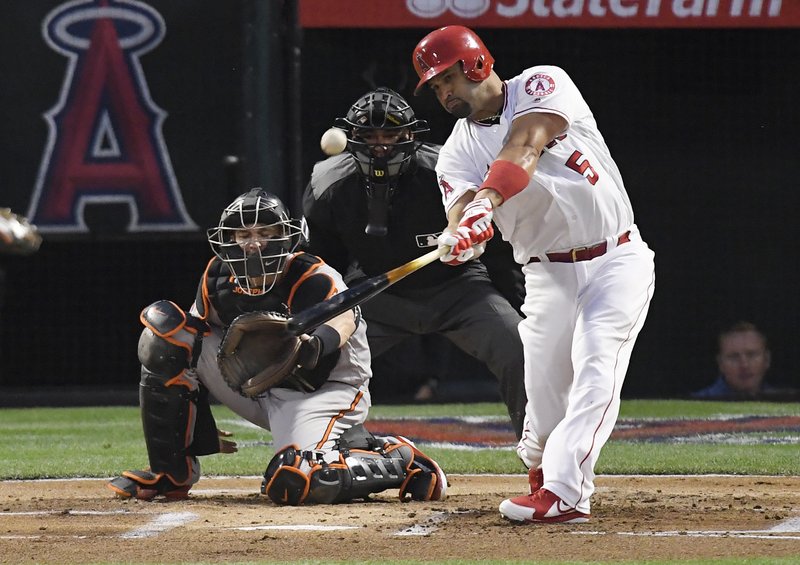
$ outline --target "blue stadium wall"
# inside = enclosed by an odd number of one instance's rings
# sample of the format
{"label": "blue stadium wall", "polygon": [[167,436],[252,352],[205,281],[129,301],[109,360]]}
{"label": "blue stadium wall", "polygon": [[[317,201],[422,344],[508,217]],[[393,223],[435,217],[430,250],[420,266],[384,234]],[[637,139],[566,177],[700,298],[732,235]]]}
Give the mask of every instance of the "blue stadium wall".
{"label": "blue stadium wall", "polygon": [[[297,29],[292,2],[149,0],[145,4],[160,15],[165,25],[161,41],[147,52],[127,58],[145,79],[149,101],[139,90],[138,105],[159,107],[165,114],[149,131],[160,135],[169,160],[158,169],[182,200],[172,224],[131,227],[138,220],[126,200],[112,197],[87,200],[81,206],[81,228],[46,231],[40,252],[30,257],[0,256],[5,279],[0,330],[0,387],[110,386],[135,388],[138,378],[136,351],[141,307],[164,297],[188,307],[194,297],[198,278],[210,254],[203,230],[215,223],[222,206],[250,185],[262,184],[281,195],[296,213],[299,193],[320,155],[318,136],[365,91],[384,84],[404,94],[431,126],[431,140],[443,142],[453,123],[430,96],[412,97],[416,79],[410,63],[410,50],[429,29]],[[563,66],[581,88],[622,171],[642,233],[656,253],[657,287],[649,318],[635,350],[624,392],[625,397],[679,396],[713,379],[716,332],[739,319],[752,320],[768,334],[773,352],[773,382],[788,386],[800,386],[798,359],[793,355],[794,325],[799,316],[796,241],[798,117],[796,77],[800,52],[797,29],[485,29],[475,26],[497,59],[496,71],[507,78],[538,62]],[[0,137],[1,205],[26,214],[47,180],[41,177],[54,133],[44,116],[58,106],[69,79],[80,77],[80,63],[69,73],[69,58],[43,39],[43,21],[72,2],[12,0],[0,6],[5,27],[0,52],[0,102],[6,118]],[[65,38],[91,37],[90,23],[59,28]],[[383,363],[391,378],[404,378],[396,364]],[[407,370],[422,373],[431,360],[423,358]],[[128,26],[140,25],[141,15],[128,18]],[[125,142],[111,137],[96,143]],[[121,24],[118,34],[134,33]]]}

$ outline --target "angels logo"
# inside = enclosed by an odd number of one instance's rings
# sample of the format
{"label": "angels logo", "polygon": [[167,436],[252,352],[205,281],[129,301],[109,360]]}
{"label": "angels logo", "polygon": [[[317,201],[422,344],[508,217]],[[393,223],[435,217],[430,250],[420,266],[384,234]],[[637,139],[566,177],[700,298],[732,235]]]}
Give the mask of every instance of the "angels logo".
{"label": "angels logo", "polygon": [[60,232],[90,231],[82,217],[86,204],[126,203],[130,211],[129,232],[198,229],[186,212],[161,132],[161,126],[166,114],[152,102],[139,61],[140,56],[156,47],[164,37],[165,25],[159,13],[149,6],[135,0],[77,0],[60,5],[48,14],[42,24],[43,37],[51,48],[69,59],[59,101],[44,116],[50,130],[28,215],[41,231]]}
{"label": "angels logo", "polygon": [[466,18],[476,18],[484,14],[490,8],[490,0],[406,0],[406,5],[409,11],[415,15],[422,18],[435,18],[440,16],[449,10],[457,17]]}
{"label": "angels logo", "polygon": [[442,193],[446,200],[454,191],[453,187],[445,180],[443,176],[439,175],[439,185]]}
{"label": "angels logo", "polygon": [[417,53],[416,55],[416,59],[418,67],[421,73],[423,73],[427,72],[431,68],[424,59],[421,53]]}
{"label": "angels logo", "polygon": [[548,95],[554,92],[555,88],[555,82],[549,75],[538,73],[528,79],[525,85],[525,91],[530,95],[539,97]]}

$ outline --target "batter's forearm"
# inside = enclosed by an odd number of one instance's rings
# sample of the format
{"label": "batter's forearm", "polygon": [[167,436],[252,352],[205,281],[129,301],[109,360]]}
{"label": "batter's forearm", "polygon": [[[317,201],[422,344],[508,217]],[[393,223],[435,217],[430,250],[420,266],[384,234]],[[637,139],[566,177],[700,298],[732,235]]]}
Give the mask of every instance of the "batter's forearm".
{"label": "batter's forearm", "polygon": [[506,145],[500,152],[495,159],[508,161],[525,169],[529,176],[532,176],[538,163],[540,152],[535,146],[526,144],[520,145]]}
{"label": "batter's forearm", "polygon": [[486,178],[475,198],[488,198],[491,202],[493,208],[497,208],[510,198],[525,188],[529,183],[538,162],[538,153],[533,147],[526,145],[506,145],[491,165]]}
{"label": "batter's forearm", "polygon": [[488,198],[491,202],[493,208],[496,208],[503,204],[504,200],[502,195],[492,188],[483,188],[477,192],[475,196],[475,200],[482,198]]}
{"label": "batter's forearm", "polygon": [[451,206],[447,212],[448,225],[446,229],[449,231],[455,231],[462,217],[464,207],[471,202],[476,195],[473,191],[467,191]]}

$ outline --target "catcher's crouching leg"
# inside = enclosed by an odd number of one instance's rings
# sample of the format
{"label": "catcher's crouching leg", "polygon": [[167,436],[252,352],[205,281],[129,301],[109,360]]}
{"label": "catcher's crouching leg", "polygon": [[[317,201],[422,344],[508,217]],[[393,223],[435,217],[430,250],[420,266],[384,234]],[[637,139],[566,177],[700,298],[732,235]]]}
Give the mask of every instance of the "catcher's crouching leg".
{"label": "catcher's crouching leg", "polygon": [[406,462],[406,478],[401,486],[399,495],[402,501],[410,499],[419,501],[436,500],[441,500],[446,497],[447,479],[445,474],[436,461],[431,458],[418,449],[413,442],[401,436],[391,436],[384,438],[386,442],[384,448],[387,453],[400,452]]}
{"label": "catcher's crouching leg", "polygon": [[381,492],[390,488],[400,488],[400,500],[439,500],[444,498],[447,484],[445,475],[434,461],[417,450],[412,443],[404,438],[377,439],[359,425],[346,432],[338,442],[337,450],[326,456],[320,452],[301,451],[295,446],[289,446],[279,451],[270,462],[265,472],[261,492],[269,496],[276,504],[335,503],[368,498],[370,494]]}
{"label": "catcher's crouching leg", "polygon": [[150,465],[148,470],[127,471],[109,483],[108,487],[121,497],[135,497],[146,501],[160,495],[170,499],[186,498],[192,485],[200,479],[200,465],[196,456],[219,452],[219,442],[206,390],[200,386],[193,370],[197,360],[205,327],[202,322],[185,313],[176,305],[167,301],[158,301],[144,310],[141,318],[146,327],[139,340],[139,358],[142,364],[140,388],[140,406],[145,439]]}

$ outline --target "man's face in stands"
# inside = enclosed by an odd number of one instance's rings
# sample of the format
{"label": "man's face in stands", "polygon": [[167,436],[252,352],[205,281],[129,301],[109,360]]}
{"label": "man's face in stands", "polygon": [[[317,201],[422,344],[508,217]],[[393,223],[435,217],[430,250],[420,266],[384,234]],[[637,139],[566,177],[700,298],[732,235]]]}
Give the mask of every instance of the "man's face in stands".
{"label": "man's face in stands", "polygon": [[720,351],[717,358],[720,371],[731,388],[740,393],[750,395],[754,395],[759,392],[766,373],[770,365],[770,354],[763,339],[758,333],[751,331],[730,333],[720,340]]}

